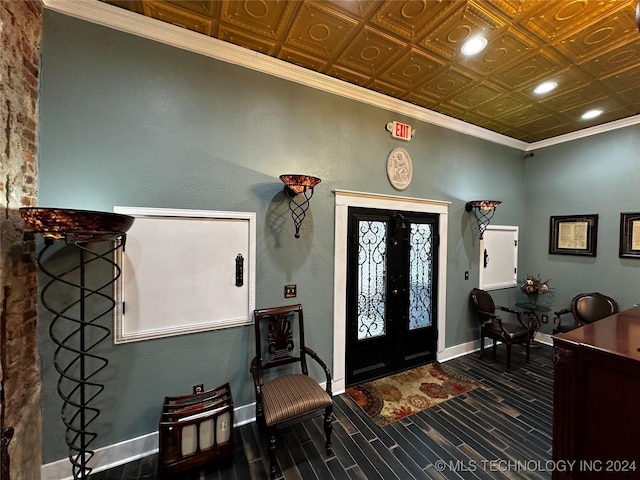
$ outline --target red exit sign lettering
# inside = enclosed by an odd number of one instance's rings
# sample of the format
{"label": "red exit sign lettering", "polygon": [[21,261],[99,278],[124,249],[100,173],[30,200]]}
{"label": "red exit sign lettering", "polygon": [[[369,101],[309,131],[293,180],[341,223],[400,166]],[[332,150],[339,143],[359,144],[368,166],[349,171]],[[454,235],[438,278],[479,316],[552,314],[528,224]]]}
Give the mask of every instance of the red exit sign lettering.
{"label": "red exit sign lettering", "polygon": [[399,122],[394,121],[387,125],[388,129],[391,133],[394,138],[396,138],[409,141],[412,136],[412,130],[410,125]]}

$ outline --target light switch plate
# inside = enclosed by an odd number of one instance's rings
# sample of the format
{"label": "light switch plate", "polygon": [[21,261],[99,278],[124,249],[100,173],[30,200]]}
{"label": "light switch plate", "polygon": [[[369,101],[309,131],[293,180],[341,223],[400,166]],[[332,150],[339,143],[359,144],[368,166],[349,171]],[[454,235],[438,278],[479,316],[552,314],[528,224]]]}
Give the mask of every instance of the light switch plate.
{"label": "light switch plate", "polygon": [[293,298],[297,296],[297,285],[295,284],[284,285],[284,297],[287,298]]}

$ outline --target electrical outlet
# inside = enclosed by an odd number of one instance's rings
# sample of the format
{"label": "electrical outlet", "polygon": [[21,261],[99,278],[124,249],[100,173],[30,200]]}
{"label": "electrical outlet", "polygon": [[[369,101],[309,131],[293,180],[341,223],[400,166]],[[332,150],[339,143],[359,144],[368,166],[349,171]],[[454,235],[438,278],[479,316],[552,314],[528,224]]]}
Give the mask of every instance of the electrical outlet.
{"label": "electrical outlet", "polygon": [[222,422],[221,429],[222,431],[226,431],[228,428],[228,422],[229,421],[225,420]]}
{"label": "electrical outlet", "polygon": [[548,323],[548,316],[546,315],[542,315],[541,318],[542,323]]}
{"label": "electrical outlet", "polygon": [[197,384],[193,386],[193,393],[195,394],[199,394],[204,392],[204,384]]}
{"label": "electrical outlet", "polygon": [[464,278],[465,280],[469,280],[469,271],[465,271]]}
{"label": "electrical outlet", "polygon": [[297,285],[295,284],[284,285],[284,297],[287,298],[293,298],[297,296]]}

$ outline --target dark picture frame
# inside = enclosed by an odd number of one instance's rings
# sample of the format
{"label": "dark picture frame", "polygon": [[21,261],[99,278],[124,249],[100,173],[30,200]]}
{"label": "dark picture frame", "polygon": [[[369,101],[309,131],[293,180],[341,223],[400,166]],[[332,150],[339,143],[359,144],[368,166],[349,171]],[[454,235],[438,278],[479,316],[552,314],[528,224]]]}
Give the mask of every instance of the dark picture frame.
{"label": "dark picture frame", "polygon": [[596,256],[597,250],[597,236],[598,214],[587,214],[583,215],[550,216],[550,236],[549,253],[565,255]]}
{"label": "dark picture frame", "polygon": [[619,257],[624,258],[640,258],[640,212],[629,212],[620,214],[620,236]]}

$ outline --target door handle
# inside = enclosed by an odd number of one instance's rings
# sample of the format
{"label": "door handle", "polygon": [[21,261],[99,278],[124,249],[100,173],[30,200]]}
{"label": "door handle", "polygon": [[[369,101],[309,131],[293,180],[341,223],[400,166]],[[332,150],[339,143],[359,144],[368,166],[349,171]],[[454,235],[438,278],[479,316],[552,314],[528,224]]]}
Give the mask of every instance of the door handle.
{"label": "door handle", "polygon": [[484,249],[484,268],[487,268],[488,264],[489,257],[488,253],[486,249]]}
{"label": "door handle", "polygon": [[235,285],[239,287],[243,286],[243,280],[244,272],[243,267],[244,259],[242,255],[243,254],[238,253],[235,260],[236,264],[235,266],[236,272],[235,277]]}
{"label": "door handle", "polygon": [[391,292],[393,296],[397,296],[398,295],[398,291],[397,289],[393,289]]}

